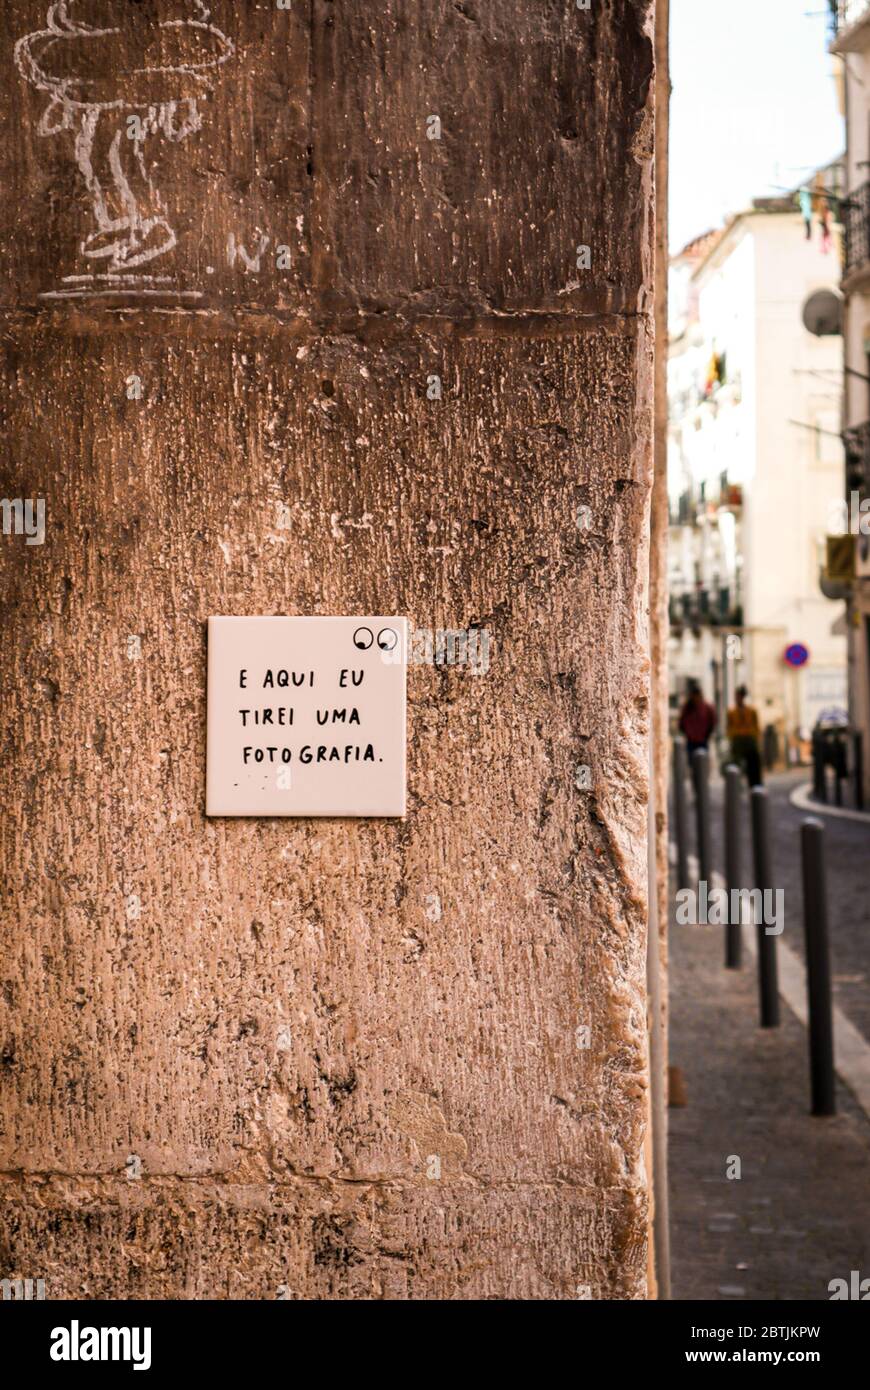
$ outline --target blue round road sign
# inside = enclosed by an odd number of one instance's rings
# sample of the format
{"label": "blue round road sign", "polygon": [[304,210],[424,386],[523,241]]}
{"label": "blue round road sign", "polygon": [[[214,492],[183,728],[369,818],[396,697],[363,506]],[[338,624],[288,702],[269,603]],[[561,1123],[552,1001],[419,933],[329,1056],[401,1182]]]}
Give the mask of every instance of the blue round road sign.
{"label": "blue round road sign", "polygon": [[785,662],[792,667],[797,668],[804,666],[809,660],[809,651],[807,647],[800,643],[793,643],[788,646],[785,651],[784,656]]}

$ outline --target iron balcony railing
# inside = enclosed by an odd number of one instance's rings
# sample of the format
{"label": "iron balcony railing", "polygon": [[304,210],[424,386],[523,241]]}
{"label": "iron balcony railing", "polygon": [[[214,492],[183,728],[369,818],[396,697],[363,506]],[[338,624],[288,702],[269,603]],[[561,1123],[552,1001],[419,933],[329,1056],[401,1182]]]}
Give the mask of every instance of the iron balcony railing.
{"label": "iron balcony railing", "polygon": [[843,441],[845,450],[847,483],[849,489],[858,491],[864,496],[870,496],[870,421],[866,421],[858,425],[848,428],[843,433]]}
{"label": "iron balcony railing", "polygon": [[669,617],[671,626],[677,628],[688,626],[695,628],[707,626],[743,626],[742,608],[737,596],[730,586],[699,586],[692,590],[671,593],[669,600]]}
{"label": "iron balcony railing", "polygon": [[844,274],[848,274],[866,262],[870,256],[870,181],[849,194],[841,203],[841,216],[844,229]]}
{"label": "iron balcony railing", "polygon": [[714,480],[708,483],[702,483],[697,490],[687,490],[680,494],[678,500],[669,502],[669,525],[674,526],[695,526],[703,516],[710,516],[714,510],[739,511],[743,504],[743,490],[742,485],[728,481],[727,474],[723,474],[718,483]]}

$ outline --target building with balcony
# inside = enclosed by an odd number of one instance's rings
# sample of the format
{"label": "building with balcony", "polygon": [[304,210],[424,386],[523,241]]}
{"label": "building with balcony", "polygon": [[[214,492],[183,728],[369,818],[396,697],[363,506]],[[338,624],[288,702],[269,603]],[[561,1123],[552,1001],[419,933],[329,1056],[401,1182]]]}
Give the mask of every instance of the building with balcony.
{"label": "building with balcony", "polygon": [[[838,228],[823,237],[818,223],[809,234],[795,198],[788,198],[758,201],[719,231],[698,239],[672,259],[670,281],[669,365],[670,635],[671,703],[676,712],[690,679],[698,679],[720,716],[720,733],[738,684],[747,683],[764,725],[775,728],[780,756],[796,759],[821,709],[846,702],[846,643],[843,607],[825,600],[818,581],[831,503],[842,496],[843,448],[840,433],[842,343],[839,336],[816,337],[803,326],[802,309],[811,293],[836,290],[839,281]],[[808,648],[809,661],[797,670],[785,660],[785,651],[796,643]]]}
{"label": "building with balcony", "polygon": [[861,503],[870,502],[870,0],[839,0],[833,52],[842,59],[843,108],[846,119],[846,194],[842,214],[844,236],[842,277],[844,365],[843,429],[846,454],[845,492],[852,536],[852,552],[844,585],[847,598],[849,646],[849,705],[851,725],[863,733],[865,803],[870,796],[870,535],[863,533]]}

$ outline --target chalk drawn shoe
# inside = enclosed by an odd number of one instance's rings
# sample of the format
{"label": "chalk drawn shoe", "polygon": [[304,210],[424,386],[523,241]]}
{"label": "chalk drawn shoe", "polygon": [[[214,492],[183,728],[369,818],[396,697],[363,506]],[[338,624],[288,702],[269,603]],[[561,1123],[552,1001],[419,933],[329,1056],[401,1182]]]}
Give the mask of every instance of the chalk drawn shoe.
{"label": "chalk drawn shoe", "polygon": [[145,264],[169,251],[175,246],[177,238],[173,229],[165,219],[155,217],[142,225],[141,234],[130,237],[124,244],[119,246],[112,268],[126,269]]}
{"label": "chalk drawn shoe", "polygon": [[130,235],[129,222],[119,222],[107,228],[102,228],[86,237],[81,246],[82,255],[92,259],[98,259],[110,257],[117,259],[121,253],[124,246],[129,245]]}

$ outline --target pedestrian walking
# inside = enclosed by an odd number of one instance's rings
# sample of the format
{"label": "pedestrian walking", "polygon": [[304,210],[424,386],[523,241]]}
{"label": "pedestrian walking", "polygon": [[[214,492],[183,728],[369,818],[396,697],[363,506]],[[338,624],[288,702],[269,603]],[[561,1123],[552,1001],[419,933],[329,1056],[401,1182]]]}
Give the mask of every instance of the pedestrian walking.
{"label": "pedestrian walking", "polygon": [[727,723],[727,732],[730,742],[732,760],[745,771],[749,785],[753,787],[762,785],[763,779],[760,746],[760,724],[758,714],[754,707],[747,703],[748,688],[744,685],[739,687],[736,693],[737,704],[728,710]]}
{"label": "pedestrian walking", "polygon": [[707,751],[709,740],[716,727],[716,712],[712,705],[705,701],[699,683],[693,680],[689,682],[687,697],[680,714],[679,728],[686,740],[689,765],[692,766],[692,754],[699,749]]}

